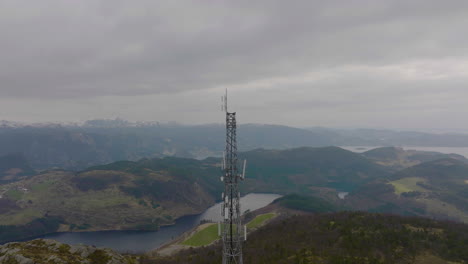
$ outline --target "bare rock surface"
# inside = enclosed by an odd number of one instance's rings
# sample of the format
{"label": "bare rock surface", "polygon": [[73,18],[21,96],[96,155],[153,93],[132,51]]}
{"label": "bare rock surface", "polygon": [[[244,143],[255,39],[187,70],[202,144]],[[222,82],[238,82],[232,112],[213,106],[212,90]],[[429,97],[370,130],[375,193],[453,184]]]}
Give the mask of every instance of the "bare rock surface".
{"label": "bare rock surface", "polygon": [[14,242],[5,244],[0,246],[0,263],[23,264],[95,264],[134,264],[138,263],[137,258],[130,256],[125,256],[106,248],[97,248],[93,246],[83,245],[68,245],[53,240],[45,239],[37,239],[32,241],[22,242]]}

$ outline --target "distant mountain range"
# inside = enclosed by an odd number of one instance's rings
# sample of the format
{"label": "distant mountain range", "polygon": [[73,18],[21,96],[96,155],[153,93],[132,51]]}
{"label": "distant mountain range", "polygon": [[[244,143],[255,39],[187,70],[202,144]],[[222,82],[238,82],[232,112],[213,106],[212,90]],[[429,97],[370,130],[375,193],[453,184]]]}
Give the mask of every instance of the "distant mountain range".
{"label": "distant mountain range", "polygon": [[[225,127],[219,124],[187,126],[172,124],[159,124],[158,122],[134,123],[118,119],[116,120],[91,120],[80,125],[76,124],[43,124],[27,125],[3,121],[0,125],[0,156],[18,153],[24,156],[32,168],[37,169],[59,168],[72,169],[82,169],[92,166],[122,160],[137,160],[145,158],[172,156],[201,159],[212,156],[221,156],[224,146]],[[239,150],[247,151],[259,148],[272,149],[285,149],[306,146],[314,147],[335,146],[425,146],[468,147],[468,135],[456,134],[433,134],[417,132],[401,132],[386,130],[359,129],[351,130],[320,128],[310,128],[306,129],[275,125],[244,124],[239,126],[238,131]]]}

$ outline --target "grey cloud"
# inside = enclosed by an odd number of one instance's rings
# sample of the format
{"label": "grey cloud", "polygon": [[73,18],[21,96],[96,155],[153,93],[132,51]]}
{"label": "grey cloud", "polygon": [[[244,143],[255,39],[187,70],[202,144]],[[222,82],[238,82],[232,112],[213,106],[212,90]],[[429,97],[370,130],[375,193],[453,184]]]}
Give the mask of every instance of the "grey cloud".
{"label": "grey cloud", "polygon": [[468,21],[467,3],[463,1],[336,1],[260,1],[253,4],[249,1],[215,2],[197,1],[93,1],[89,0],[66,2],[55,0],[34,1],[8,0],[1,3],[2,14],[0,32],[4,40],[0,46],[0,61],[1,95],[15,97],[47,97],[64,98],[123,95],[169,93],[244,83],[275,76],[283,76],[346,64],[382,65],[420,58],[438,58],[448,56],[466,56],[467,39],[461,35]]}
{"label": "grey cloud", "polygon": [[33,1],[21,0],[2,0],[0,7],[0,119],[39,120],[83,120],[97,117],[108,118],[122,117],[134,120],[176,120],[189,123],[215,122],[219,120],[218,105],[219,96],[226,86],[230,89],[233,109],[242,109],[240,122],[278,123],[299,126],[327,125],[336,126],[412,126],[430,127],[435,124],[458,125],[454,118],[467,111],[464,101],[468,79],[468,38],[464,33],[468,24],[468,1],[402,0],[383,1],[367,0],[333,1],[158,1],[88,0],[72,1],[50,0]]}

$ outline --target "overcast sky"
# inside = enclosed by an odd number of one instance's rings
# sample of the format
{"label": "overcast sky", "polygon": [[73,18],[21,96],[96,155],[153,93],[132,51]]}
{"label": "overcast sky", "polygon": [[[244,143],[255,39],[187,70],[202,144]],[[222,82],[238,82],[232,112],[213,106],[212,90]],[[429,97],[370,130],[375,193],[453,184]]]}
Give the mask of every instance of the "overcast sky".
{"label": "overcast sky", "polygon": [[230,110],[237,112],[240,123],[270,123],[296,126],[367,127],[402,129],[468,131],[468,1],[433,0],[305,1],[247,1],[101,0],[0,0],[0,119],[27,122],[62,121],[81,121],[97,118],[122,118],[134,121],[177,121],[183,123],[220,123],[224,121],[220,98],[226,87],[229,91]]}

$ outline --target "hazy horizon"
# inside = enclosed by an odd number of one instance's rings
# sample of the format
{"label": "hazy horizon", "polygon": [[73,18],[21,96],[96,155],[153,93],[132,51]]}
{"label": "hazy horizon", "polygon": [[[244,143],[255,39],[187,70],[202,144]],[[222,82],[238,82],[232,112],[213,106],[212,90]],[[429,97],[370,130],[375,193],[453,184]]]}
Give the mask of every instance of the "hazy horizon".
{"label": "hazy horizon", "polygon": [[[115,121],[128,122],[128,125],[150,125],[155,124],[159,125],[190,126],[208,126],[212,125],[225,126],[225,123],[221,122],[199,123],[183,123],[176,121],[141,120],[128,120],[119,117],[115,118],[111,118],[107,119],[97,118],[81,121],[55,121],[33,122],[29,122],[10,120],[0,120],[0,124],[9,125],[31,126],[50,125],[68,125],[75,126],[73,125],[81,126],[86,125],[86,122],[91,121]],[[378,130],[385,130],[399,132],[418,132],[438,134],[468,134],[465,130],[450,129],[446,128],[442,129],[407,129],[379,127],[356,127],[334,126],[296,126],[274,123],[252,123],[238,122],[238,125],[262,125],[283,126],[302,129],[320,129],[343,130],[357,130],[361,129]]]}

